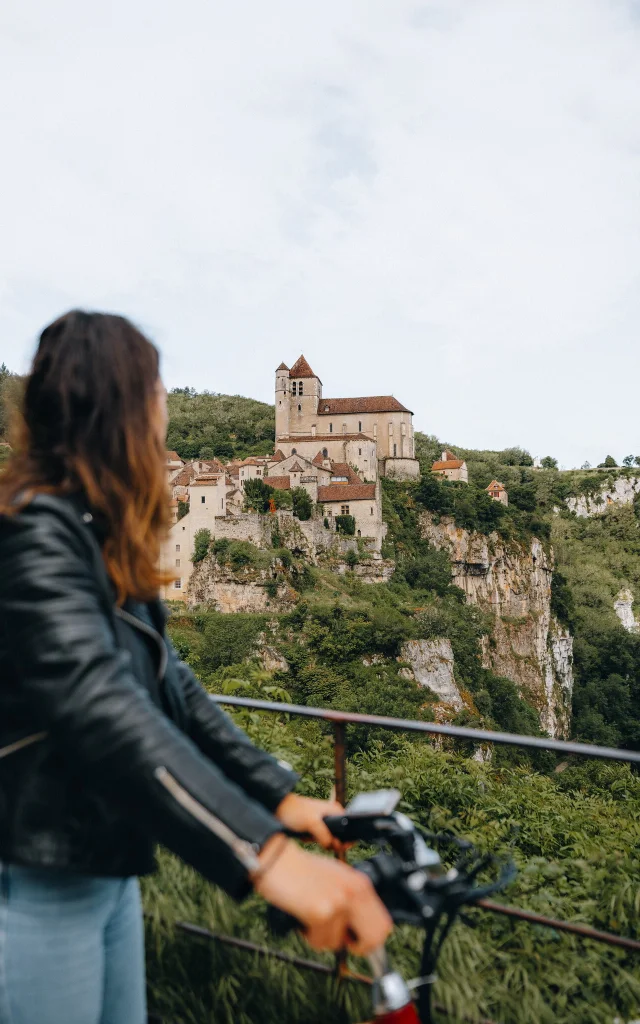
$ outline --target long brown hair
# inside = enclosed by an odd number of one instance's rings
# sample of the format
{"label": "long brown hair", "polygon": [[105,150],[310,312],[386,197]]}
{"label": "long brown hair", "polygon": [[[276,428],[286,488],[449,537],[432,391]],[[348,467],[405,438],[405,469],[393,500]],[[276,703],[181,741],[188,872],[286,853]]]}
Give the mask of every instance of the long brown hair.
{"label": "long brown hair", "polygon": [[104,532],[103,558],[121,603],[128,595],[146,601],[157,595],[159,587],[173,577],[159,570],[160,547],[169,527],[169,508],[164,445],[155,423],[159,382],[159,354],[151,342],[124,317],[74,310],[57,319],[43,331],[25,387],[21,411],[16,424],[13,456],[1,480],[0,511],[9,515],[39,493],[84,495]]}

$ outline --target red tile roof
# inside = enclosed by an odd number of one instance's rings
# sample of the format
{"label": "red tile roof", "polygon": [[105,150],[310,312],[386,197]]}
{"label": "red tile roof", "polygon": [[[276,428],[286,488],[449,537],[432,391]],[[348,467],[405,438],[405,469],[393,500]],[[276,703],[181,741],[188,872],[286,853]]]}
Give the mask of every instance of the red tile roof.
{"label": "red tile roof", "polygon": [[336,463],[332,463],[332,468],[331,470],[332,476],[346,476],[350,483],[358,484],[362,483],[362,480],[349,464],[345,463]]}
{"label": "red tile roof", "polygon": [[376,484],[338,484],[318,487],[318,503],[341,502],[347,502],[361,500],[375,500],[376,488]]}
{"label": "red tile roof", "polygon": [[182,469],[177,476],[171,483],[171,487],[182,486],[188,486],[191,482],[193,475],[192,471],[188,469]]}
{"label": "red tile roof", "polygon": [[277,368],[276,372],[282,370],[289,372],[289,369],[283,361]]}
{"label": "red tile roof", "polygon": [[284,475],[282,476],[268,476],[264,477],[264,483],[277,490],[286,490],[290,489],[290,479],[289,475]]}
{"label": "red tile roof", "polygon": [[439,471],[449,469],[458,469],[463,467],[465,461],[454,459],[448,459],[445,461],[437,461],[432,464],[431,471]]}
{"label": "red tile roof", "polygon": [[271,462],[280,462],[285,460],[285,457],[282,451],[279,448],[275,453],[269,460]]}
{"label": "red tile roof", "polygon": [[495,480],[494,479],[486,489],[487,491],[496,490],[507,491],[503,484]]}
{"label": "red tile roof", "polygon": [[313,465],[322,467],[326,458],[322,454],[322,452],[318,452],[312,461]]}
{"label": "red tile roof", "polygon": [[166,452],[167,461],[179,461],[183,464],[183,461],[176,451],[171,450]]}
{"label": "red tile roof", "polygon": [[318,415],[331,415],[386,412],[412,412],[392,396],[377,396],[373,397],[327,399],[323,398],[318,403]]}
{"label": "red tile roof", "polygon": [[290,377],[301,378],[313,378],[317,376],[312,370],[308,363],[302,354],[294,364],[290,371]]}

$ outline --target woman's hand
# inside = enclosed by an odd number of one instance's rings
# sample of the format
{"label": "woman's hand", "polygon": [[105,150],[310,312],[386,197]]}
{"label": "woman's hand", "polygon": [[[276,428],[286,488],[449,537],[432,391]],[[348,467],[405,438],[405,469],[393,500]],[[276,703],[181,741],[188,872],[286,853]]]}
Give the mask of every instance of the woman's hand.
{"label": "woman's hand", "polygon": [[316,949],[335,950],[346,947],[356,955],[366,955],[383,944],[393,928],[391,919],[368,878],[348,865],[337,860],[305,851],[291,841],[285,841],[281,835],[275,835],[265,845],[259,859],[265,866],[264,874],[258,874],[255,880],[255,889],[269,902],[296,917],[304,927],[306,940]]}
{"label": "woman's hand", "polygon": [[331,849],[338,851],[343,848],[341,843],[333,837],[322,818],[332,815],[341,815],[344,809],[341,804],[335,801],[327,801],[310,798],[290,793],[281,802],[276,810],[275,815],[282,824],[293,831],[303,833],[309,833],[317,843],[326,849]]}

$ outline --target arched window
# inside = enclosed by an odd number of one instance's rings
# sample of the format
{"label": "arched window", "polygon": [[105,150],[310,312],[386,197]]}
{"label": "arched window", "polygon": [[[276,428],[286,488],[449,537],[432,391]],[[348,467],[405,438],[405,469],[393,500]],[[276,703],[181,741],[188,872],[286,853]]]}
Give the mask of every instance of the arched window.
{"label": "arched window", "polygon": [[328,450],[327,448],[323,448],[322,450],[322,454],[323,458],[327,459],[328,457]]}
{"label": "arched window", "polygon": [[293,396],[296,396],[297,391],[296,393],[297,385],[295,381],[294,381],[292,385],[292,392]]}
{"label": "arched window", "polygon": [[291,453],[291,455],[293,455],[297,454],[297,450],[296,448],[292,448]]}
{"label": "arched window", "polygon": [[301,380],[298,384],[298,394],[301,395],[303,394],[303,383]]}

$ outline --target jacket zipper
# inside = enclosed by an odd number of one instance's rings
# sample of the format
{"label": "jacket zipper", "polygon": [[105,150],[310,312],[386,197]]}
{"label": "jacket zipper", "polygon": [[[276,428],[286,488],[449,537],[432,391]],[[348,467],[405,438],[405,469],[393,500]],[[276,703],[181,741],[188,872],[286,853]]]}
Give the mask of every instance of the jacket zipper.
{"label": "jacket zipper", "polygon": [[43,731],[44,732],[35,733],[14,742],[0,749],[0,758],[9,756],[23,748],[36,743],[47,737],[48,733]]}
{"label": "jacket zipper", "polygon": [[250,875],[259,871],[260,865],[254,845],[247,841],[240,838],[223,822],[194,798],[175,778],[164,766],[159,766],[154,771],[155,777],[161,784],[188,813],[212,832],[230,848]]}
{"label": "jacket zipper", "polygon": [[154,629],[147,624],[130,613],[119,607],[115,607],[114,611],[116,615],[128,624],[151,637],[158,645],[160,649],[160,663],[157,674],[159,680],[163,679],[168,663],[168,653],[166,645],[161,635]]}

